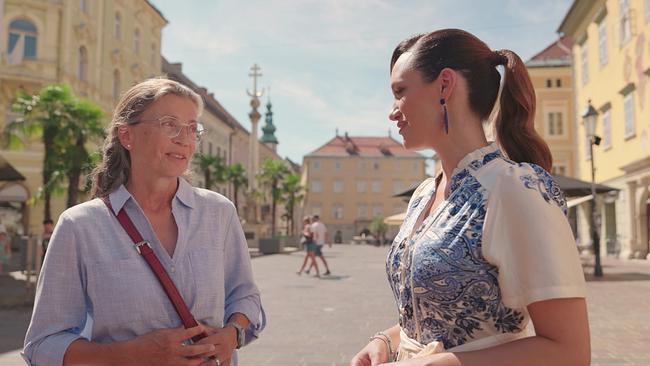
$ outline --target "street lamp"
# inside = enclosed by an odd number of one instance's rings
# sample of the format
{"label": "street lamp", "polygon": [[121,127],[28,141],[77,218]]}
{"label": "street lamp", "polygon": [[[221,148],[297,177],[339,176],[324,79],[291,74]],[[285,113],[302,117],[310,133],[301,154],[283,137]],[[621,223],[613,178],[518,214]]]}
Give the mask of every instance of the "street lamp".
{"label": "street lamp", "polygon": [[593,146],[596,145],[600,145],[601,138],[595,134],[598,113],[592,104],[590,99],[587,107],[582,115],[583,122],[585,127],[587,137],[589,141],[591,168],[591,188],[592,200],[590,208],[590,225],[595,258],[594,275],[597,277],[602,277],[603,273],[601,264],[600,251],[600,243],[598,230],[596,226],[596,196],[595,173]]}

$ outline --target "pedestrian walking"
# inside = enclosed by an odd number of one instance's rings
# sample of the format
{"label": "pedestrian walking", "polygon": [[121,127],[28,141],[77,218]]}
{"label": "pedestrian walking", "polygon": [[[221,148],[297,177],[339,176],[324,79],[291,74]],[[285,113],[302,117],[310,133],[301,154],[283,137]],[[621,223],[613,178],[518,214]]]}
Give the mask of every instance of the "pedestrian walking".
{"label": "pedestrian walking", "polygon": [[[302,265],[297,273],[299,275],[301,275],[309,259],[310,261],[310,268],[315,268],[316,273],[315,277],[320,277],[320,274],[315,254],[316,252],[316,244],[314,240],[314,234],[311,229],[311,220],[309,216],[303,217],[303,230],[301,236],[301,243],[304,247],[306,252]],[[310,272],[307,270],[307,274]]]}
{"label": "pedestrian walking", "polygon": [[[326,270],[324,274],[326,276],[331,274],[328,264],[323,254],[323,246],[327,243],[331,249],[332,244],[327,229],[324,223],[321,222],[319,215],[313,215],[312,218],[311,230],[313,234],[316,245],[315,253],[316,257],[320,258],[324,265]],[[314,264],[316,263],[314,260]]]}
{"label": "pedestrian walking", "polygon": [[[463,30],[445,29],[408,38],[396,47],[389,65],[394,102],[389,118],[396,123],[407,150],[433,149],[441,160],[442,170],[439,175],[422,183],[413,194],[403,224],[389,251],[386,268],[399,313],[399,324],[373,335],[370,342],[351,360],[351,366],[388,365],[418,366],[528,365],[538,364],[581,366],[590,364],[590,346],[583,274],[566,213],[566,202],[562,192],[550,174],[552,159],[548,146],[534,130],[535,94],[526,66],[514,52],[507,50],[491,51],[484,42]],[[495,129],[496,142],[489,143],[484,130],[485,126]],[[489,120],[496,103],[497,111],[494,121]],[[503,67],[503,82],[498,69],[499,65]]]}
{"label": "pedestrian walking", "polygon": [[203,106],[200,96],[188,88],[172,80],[154,78],[135,85],[124,94],[118,103],[104,143],[102,161],[92,174],[92,200],[68,209],[60,216],[51,238],[38,284],[32,318],[26,335],[23,356],[29,365],[78,365],[99,364],[122,365],[237,365],[236,350],[257,337],[265,325],[259,292],[253,280],[247,243],[234,205],[220,194],[191,186],[184,176],[203,131],[202,125],[198,122]]}

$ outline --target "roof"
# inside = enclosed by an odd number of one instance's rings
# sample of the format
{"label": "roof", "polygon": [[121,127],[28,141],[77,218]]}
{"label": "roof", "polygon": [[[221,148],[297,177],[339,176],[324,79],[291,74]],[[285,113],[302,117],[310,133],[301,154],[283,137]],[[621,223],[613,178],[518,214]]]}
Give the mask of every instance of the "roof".
{"label": "roof", "polygon": [[526,63],[526,66],[531,67],[554,66],[571,66],[571,50],[573,42],[570,36],[563,36],[546,47],[546,48],[535,55]]}
{"label": "roof", "polygon": [[166,24],[170,23],[169,22],[164,16],[162,13],[151,1],[147,0],[145,2],[160,16],[165,23]]}
{"label": "roof", "polygon": [[205,108],[217,116],[220,120],[234,128],[240,129],[247,134],[249,133],[216,99],[213,93],[208,92],[207,88],[200,87],[187,77],[182,71],[182,63],[171,63],[162,56],[162,70],[168,77],[189,87],[200,95],[203,99],[205,104]]}
{"label": "roof", "polygon": [[350,156],[369,157],[395,157],[420,158],[425,159],[426,157],[418,153],[406,150],[400,143],[391,137],[375,137],[361,136],[353,137],[346,134],[342,136],[337,135],[325,144],[304,157],[346,157]]}

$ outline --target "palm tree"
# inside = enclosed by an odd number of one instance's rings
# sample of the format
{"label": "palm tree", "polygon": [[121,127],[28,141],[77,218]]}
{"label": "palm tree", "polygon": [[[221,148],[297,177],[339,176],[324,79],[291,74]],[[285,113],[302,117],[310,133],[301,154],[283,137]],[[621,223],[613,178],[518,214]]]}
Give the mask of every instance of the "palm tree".
{"label": "palm tree", "polygon": [[294,216],[295,206],[304,198],[305,188],[301,183],[301,176],[296,173],[290,173],[284,177],[282,184],[283,200],[285,204],[286,215],[288,223],[290,236],[294,234]]}
{"label": "palm tree", "polygon": [[223,158],[206,154],[196,154],[193,162],[197,169],[203,174],[205,183],[204,185],[206,189],[212,189],[212,186],[216,183],[221,183],[225,181]]}
{"label": "palm tree", "polygon": [[60,132],[58,138],[64,147],[63,152],[62,166],[68,180],[68,189],[67,208],[71,207],[77,204],[80,191],[81,174],[89,173],[97,162],[89,152],[86,147],[86,142],[90,140],[97,140],[104,137],[104,130],[102,127],[102,122],[103,112],[101,108],[91,102],[85,101],[78,101],[74,106],[71,112],[72,119],[64,127]]}
{"label": "palm tree", "polygon": [[247,173],[241,163],[237,163],[232,165],[227,166],[225,175],[227,180],[233,185],[233,201],[236,208],[238,211],[238,193],[241,187],[248,185]]}
{"label": "palm tree", "polygon": [[272,238],[275,238],[276,232],[276,210],[277,204],[282,198],[282,190],[280,184],[286,175],[290,173],[290,170],[284,161],[268,159],[263,162],[261,170],[258,176],[260,183],[270,188],[272,206],[271,210],[272,216],[271,232]]}
{"label": "palm tree", "polygon": [[64,191],[62,186],[66,178],[68,179],[68,205],[76,203],[80,176],[86,165],[91,161],[85,149],[85,143],[88,139],[99,136],[101,113],[101,109],[90,102],[80,102],[73,95],[69,86],[65,85],[51,85],[43,88],[38,94],[34,95],[21,91],[12,107],[13,111],[21,113],[21,117],[8,123],[5,127],[3,133],[4,145],[10,148],[23,148],[28,140],[40,139],[44,147],[44,154],[42,170],[42,185],[34,199],[44,199],[44,219],[51,219],[51,195]]}

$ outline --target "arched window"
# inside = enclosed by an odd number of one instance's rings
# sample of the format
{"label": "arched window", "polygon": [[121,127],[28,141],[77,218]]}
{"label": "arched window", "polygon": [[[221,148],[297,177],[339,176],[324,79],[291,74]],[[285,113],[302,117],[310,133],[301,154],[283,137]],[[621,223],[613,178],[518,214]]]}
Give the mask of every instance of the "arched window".
{"label": "arched window", "polygon": [[121,78],[120,71],[116,69],[115,69],[113,73],[113,98],[116,103],[119,99],[121,90]]}
{"label": "arched window", "polygon": [[8,48],[8,54],[11,55],[14,48],[19,47],[18,52],[22,47],[22,57],[29,59],[35,59],[37,54],[37,30],[33,23],[24,19],[19,19],[11,22],[9,26]]}
{"label": "arched window", "polygon": [[139,29],[136,28],[134,34],[133,46],[134,50],[135,53],[138,54],[140,53],[140,33]]}
{"label": "arched window", "polygon": [[87,81],[88,59],[88,54],[86,49],[83,45],[79,48],[78,57],[78,67],[77,78],[82,81]]}
{"label": "arched window", "polygon": [[115,13],[114,28],[114,35],[116,39],[121,39],[121,22],[122,22],[121,18],[121,14],[118,12]]}

